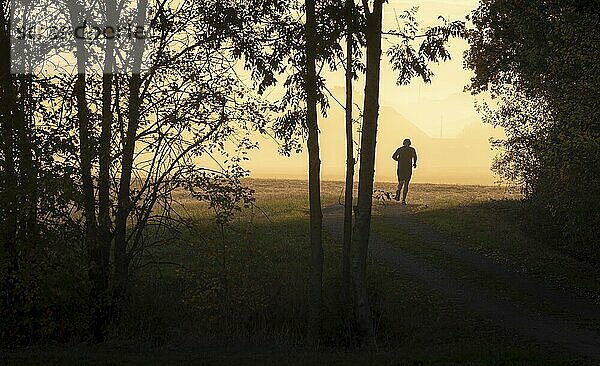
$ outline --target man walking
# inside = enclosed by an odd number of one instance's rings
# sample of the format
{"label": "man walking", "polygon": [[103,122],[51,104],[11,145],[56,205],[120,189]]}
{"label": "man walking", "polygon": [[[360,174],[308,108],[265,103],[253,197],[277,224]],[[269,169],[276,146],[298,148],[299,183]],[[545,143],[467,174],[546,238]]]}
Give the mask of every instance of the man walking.
{"label": "man walking", "polygon": [[411,142],[408,138],[403,141],[403,146],[397,149],[391,158],[398,162],[397,174],[398,180],[398,187],[396,193],[395,200],[400,201],[400,193],[402,190],[402,204],[406,205],[406,199],[412,174],[412,169],[417,167],[417,157],[416,150],[411,146]]}

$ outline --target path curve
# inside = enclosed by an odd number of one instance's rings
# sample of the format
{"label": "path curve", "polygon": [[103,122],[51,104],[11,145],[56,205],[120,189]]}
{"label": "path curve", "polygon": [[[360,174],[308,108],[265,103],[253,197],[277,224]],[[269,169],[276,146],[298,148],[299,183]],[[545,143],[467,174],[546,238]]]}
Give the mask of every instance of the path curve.
{"label": "path curve", "polygon": [[[600,333],[584,328],[574,323],[573,319],[585,318],[600,320],[600,308],[596,305],[582,301],[569,294],[559,293],[520,273],[514,272],[500,264],[460,246],[457,242],[421,221],[406,207],[393,204],[386,207],[384,213],[384,220],[402,225],[403,229],[407,229],[415,236],[449,252],[457,259],[475,267],[484,275],[492,275],[505,281],[527,295],[536,297],[541,301],[549,304],[559,312],[551,314],[534,311],[514,303],[494,292],[477,284],[470,283],[428,262],[421,257],[407,252],[385,239],[372,232],[369,244],[369,255],[377,262],[385,265],[399,275],[417,282],[441,294],[454,303],[462,305],[506,328],[511,329],[535,339],[559,345],[577,354],[600,360]],[[343,230],[343,206],[335,205],[323,208],[325,230],[331,234],[334,239],[341,241]],[[565,317],[566,313],[570,313],[573,317]]]}

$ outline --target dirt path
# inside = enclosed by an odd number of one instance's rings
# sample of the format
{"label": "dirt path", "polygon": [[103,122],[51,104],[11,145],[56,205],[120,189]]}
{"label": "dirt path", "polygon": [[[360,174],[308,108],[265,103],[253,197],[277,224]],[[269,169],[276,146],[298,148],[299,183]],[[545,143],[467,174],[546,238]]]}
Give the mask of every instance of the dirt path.
{"label": "dirt path", "polygon": [[[399,225],[420,240],[442,251],[445,255],[476,269],[481,278],[493,278],[511,288],[513,293],[517,293],[534,306],[522,306],[520,301],[509,299],[506,295],[462,278],[419,256],[407,252],[387,240],[372,233],[369,247],[370,255],[374,260],[389,267],[400,276],[416,281],[448,298],[452,302],[465,306],[477,313],[503,326],[535,339],[563,347],[574,353],[600,360],[600,333],[579,325],[591,320],[600,321],[600,307],[578,298],[573,294],[549,287],[537,280],[528,277],[494,261],[469,250],[451,238],[437,231],[414,216],[408,207],[392,204],[382,209],[383,219],[388,223]],[[343,206],[336,205],[324,208],[324,228],[335,238],[341,241],[343,225]]]}

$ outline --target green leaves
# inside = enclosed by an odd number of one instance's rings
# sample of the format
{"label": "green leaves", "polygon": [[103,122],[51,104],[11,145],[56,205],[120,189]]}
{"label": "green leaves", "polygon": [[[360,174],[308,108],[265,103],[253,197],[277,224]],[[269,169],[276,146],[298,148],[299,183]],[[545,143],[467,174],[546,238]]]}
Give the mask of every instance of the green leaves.
{"label": "green leaves", "polygon": [[600,95],[597,86],[600,82],[600,67],[597,61],[600,57],[600,14],[598,6],[573,0],[554,0],[510,1],[486,0],[473,12],[472,20],[475,27],[467,33],[471,47],[466,56],[466,65],[476,72],[469,89],[475,93],[489,90],[490,94],[501,102],[493,108],[486,108],[484,117],[486,121],[504,128],[507,136],[506,140],[495,143],[502,151],[493,167],[501,176],[522,187],[541,218],[540,222],[548,236],[544,240],[555,241],[572,252],[590,258],[598,258],[595,243],[600,225],[600,217],[589,209],[600,205],[600,159],[600,110],[596,107]]}
{"label": "green leaves", "polygon": [[[414,7],[410,10],[407,10],[397,18],[397,30],[385,33],[400,38],[400,42],[394,45],[386,52],[392,65],[393,70],[398,72],[397,85],[408,85],[416,77],[421,77],[425,83],[430,83],[433,73],[428,66],[429,62],[437,62],[450,60],[451,56],[446,47],[450,38],[464,38],[466,33],[465,22],[461,21],[455,21],[449,22],[444,18],[440,16],[438,19],[442,21],[442,25],[432,27],[426,30],[424,34],[418,35],[418,24],[416,20],[416,13],[419,7]],[[419,38],[423,38],[417,50],[415,44]],[[400,24],[400,19],[404,20],[404,24]]]}
{"label": "green leaves", "polygon": [[389,58],[392,65],[392,69],[398,72],[397,85],[407,85],[416,77],[421,77],[426,83],[430,83],[433,74],[428,67],[426,58],[424,56],[421,52],[417,52],[408,42],[392,46],[387,52]]}

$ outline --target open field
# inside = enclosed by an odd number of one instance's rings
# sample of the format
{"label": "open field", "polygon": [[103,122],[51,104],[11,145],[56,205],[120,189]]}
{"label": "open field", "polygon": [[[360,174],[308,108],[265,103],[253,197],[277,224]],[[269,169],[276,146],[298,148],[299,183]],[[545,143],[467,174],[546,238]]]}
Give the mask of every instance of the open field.
{"label": "open field", "polygon": [[[205,205],[180,197],[186,225],[174,229],[161,245],[153,248],[135,272],[136,290],[132,297],[130,316],[118,327],[113,327],[112,343],[93,347],[80,345],[69,348],[30,350],[7,354],[8,364],[179,364],[190,362],[197,364],[322,364],[493,365],[547,365],[594,364],[589,359],[552,342],[523,333],[450,298],[445,293],[402,273],[395,268],[375,260],[369,262],[369,289],[377,336],[377,349],[355,350],[340,299],[341,247],[334,234],[327,233],[325,243],[325,315],[323,343],[318,351],[308,351],[303,347],[305,330],[309,267],[307,183],[302,181],[248,180],[247,184],[256,190],[256,205],[240,213],[232,224],[222,229],[211,220],[213,214]],[[482,263],[529,276],[555,290],[567,289],[594,306],[600,302],[600,271],[541,243],[528,234],[527,223],[520,209],[517,194],[501,187],[414,184],[409,195],[410,217],[453,243],[447,248],[439,248],[432,240],[390,218],[397,203],[376,201],[373,233],[408,255],[418,258],[426,265],[495,294],[520,308],[534,308],[534,300],[509,278],[489,276],[478,266]],[[343,183],[323,182],[323,206],[337,205]],[[599,322],[569,318],[575,323],[597,333]],[[567,317],[549,303],[536,311]],[[377,190],[394,191],[393,183],[377,184]],[[481,262],[464,258],[484,258]]]}

